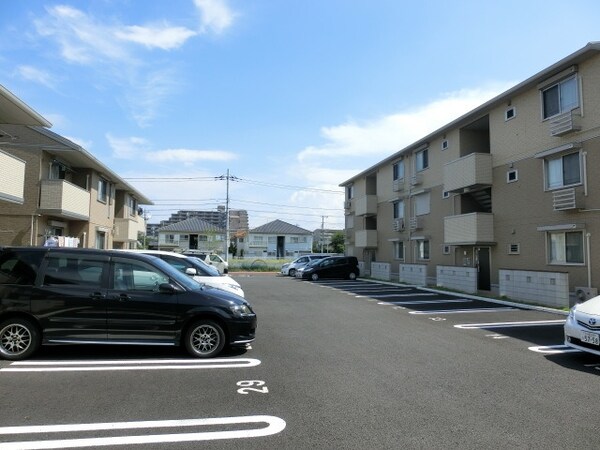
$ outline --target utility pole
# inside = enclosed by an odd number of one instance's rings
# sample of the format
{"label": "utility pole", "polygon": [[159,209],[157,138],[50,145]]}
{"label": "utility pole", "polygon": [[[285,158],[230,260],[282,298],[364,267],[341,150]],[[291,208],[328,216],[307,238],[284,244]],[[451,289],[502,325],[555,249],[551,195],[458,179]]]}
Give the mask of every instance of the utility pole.
{"label": "utility pole", "polygon": [[230,244],[230,234],[229,211],[229,179],[230,181],[229,169],[227,169],[227,173],[226,194],[226,228],[225,251],[225,259],[228,263],[229,248]]}
{"label": "utility pole", "polygon": [[324,221],[326,217],[327,216],[322,216],[322,220],[320,237],[320,241],[321,253],[323,253],[324,234]]}

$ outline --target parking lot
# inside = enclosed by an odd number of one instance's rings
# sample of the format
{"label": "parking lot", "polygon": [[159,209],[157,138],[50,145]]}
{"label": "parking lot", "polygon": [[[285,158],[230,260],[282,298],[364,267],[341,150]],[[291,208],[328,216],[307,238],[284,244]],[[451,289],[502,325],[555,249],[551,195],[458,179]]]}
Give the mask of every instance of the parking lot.
{"label": "parking lot", "polygon": [[63,346],[45,347],[30,360],[17,363],[0,361],[0,376],[3,398],[0,408],[0,448],[73,448],[80,447],[143,448],[379,448],[597,448],[595,388],[600,372],[600,357],[567,350],[563,345],[562,326],[566,314],[486,301],[475,297],[360,280],[311,282],[270,275],[236,276],[258,315],[257,339],[248,349],[225,353],[217,359],[196,360],[176,348]]}

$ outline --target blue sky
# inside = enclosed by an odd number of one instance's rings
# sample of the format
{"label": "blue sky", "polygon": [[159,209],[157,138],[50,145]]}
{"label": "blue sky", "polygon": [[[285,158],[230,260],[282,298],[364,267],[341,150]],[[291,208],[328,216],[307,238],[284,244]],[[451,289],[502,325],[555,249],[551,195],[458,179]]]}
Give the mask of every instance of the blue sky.
{"label": "blue sky", "polygon": [[506,0],[502,2],[463,1],[341,0],[102,0],[76,1],[2,0],[0,19],[0,83],[53,123],[52,130],[78,143],[155,202],[147,208],[155,223],[180,209],[211,210],[226,202],[226,182],[214,179],[228,172],[237,179],[229,184],[230,208],[248,210],[251,228],[278,218],[313,231],[324,223],[325,228],[343,228],[343,193],[338,184],[594,40],[599,40],[600,1],[592,0],[554,1]]}

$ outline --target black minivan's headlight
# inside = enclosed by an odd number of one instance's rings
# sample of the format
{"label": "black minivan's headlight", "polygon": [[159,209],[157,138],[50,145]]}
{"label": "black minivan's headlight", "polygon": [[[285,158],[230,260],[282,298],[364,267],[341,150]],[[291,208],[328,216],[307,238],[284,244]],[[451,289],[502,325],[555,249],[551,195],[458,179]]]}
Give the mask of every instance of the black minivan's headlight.
{"label": "black minivan's headlight", "polygon": [[230,306],[230,309],[235,317],[243,317],[248,315],[252,315],[253,313],[249,306],[245,304],[240,304],[242,305],[234,305]]}

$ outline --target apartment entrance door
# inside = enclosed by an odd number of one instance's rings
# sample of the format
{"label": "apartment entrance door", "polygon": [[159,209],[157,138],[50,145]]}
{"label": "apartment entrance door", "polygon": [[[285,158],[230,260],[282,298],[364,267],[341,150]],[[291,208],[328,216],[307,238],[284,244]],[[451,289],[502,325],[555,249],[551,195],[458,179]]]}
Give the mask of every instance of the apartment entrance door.
{"label": "apartment entrance door", "polygon": [[490,247],[475,247],[475,260],[476,266],[478,270],[478,290],[484,290],[488,291],[491,290],[491,281],[490,274],[491,270],[490,253]]}
{"label": "apartment entrance door", "polygon": [[284,257],[285,255],[285,236],[277,236],[277,244],[276,253],[278,258]]}

